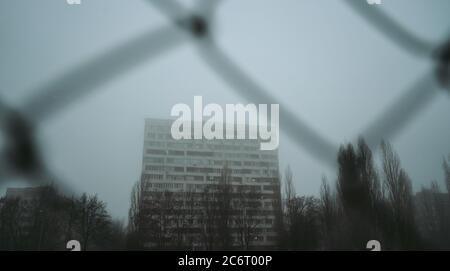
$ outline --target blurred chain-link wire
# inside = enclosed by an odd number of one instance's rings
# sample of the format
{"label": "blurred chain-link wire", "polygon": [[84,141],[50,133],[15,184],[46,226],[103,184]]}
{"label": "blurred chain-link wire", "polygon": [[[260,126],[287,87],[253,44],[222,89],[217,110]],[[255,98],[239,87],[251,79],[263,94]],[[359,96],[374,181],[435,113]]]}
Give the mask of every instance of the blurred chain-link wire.
{"label": "blurred chain-link wire", "polygon": [[[196,46],[199,56],[209,68],[233,90],[252,103],[267,104],[281,103],[272,93],[250,77],[234,60],[221,49],[215,38],[215,34],[211,27],[216,12],[222,0],[198,0],[191,10],[173,0],[146,0],[170,19],[170,24],[131,39],[100,55],[83,63],[35,90],[34,95],[20,108],[10,108],[0,100],[0,141],[2,145],[0,165],[0,185],[5,181],[16,176],[22,176],[32,182],[51,182],[61,184],[44,164],[34,138],[34,132],[40,124],[57,113],[109,80],[138,64],[159,57],[183,43],[189,42]],[[367,4],[366,0],[341,0],[346,4],[387,38],[414,57],[426,58],[435,62],[435,69],[429,72],[415,82],[384,112],[367,127],[361,134],[372,148],[377,148],[382,139],[391,139],[425,107],[429,104],[441,89],[449,90],[450,78],[450,40],[442,44],[433,44],[416,36],[386,14],[378,7]],[[298,145],[319,161],[331,167],[335,167],[335,157],[338,147],[328,141],[311,127],[297,114],[280,104],[280,121],[281,129]],[[70,188],[63,186],[63,191]]]}

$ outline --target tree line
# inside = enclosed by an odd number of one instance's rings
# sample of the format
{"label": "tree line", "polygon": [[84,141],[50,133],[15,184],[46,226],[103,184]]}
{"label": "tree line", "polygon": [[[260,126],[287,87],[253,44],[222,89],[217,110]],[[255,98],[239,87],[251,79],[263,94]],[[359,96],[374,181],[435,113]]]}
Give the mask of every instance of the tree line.
{"label": "tree line", "polygon": [[106,250],[123,249],[126,239],[124,228],[121,222],[112,220],[106,209],[106,204],[95,195],[84,194],[78,197],[67,197],[59,194],[53,186],[39,187],[39,193],[32,198],[24,200],[18,197],[0,198],[0,250],[66,250],[66,245],[69,240],[79,240],[82,250]]}
{"label": "tree line", "polygon": [[252,248],[253,242],[260,232],[258,226],[262,223],[260,218],[262,214],[261,192],[250,187],[232,185],[231,171],[226,165],[221,171],[221,175],[217,183],[205,185],[199,189],[192,189],[180,192],[163,191],[155,191],[148,187],[149,183],[142,181],[138,181],[133,188],[129,213],[128,242],[128,248],[139,250],[145,249],[160,250],[178,250],[182,249],[195,250],[227,250],[236,249],[247,250]]}
{"label": "tree line", "polygon": [[[204,186],[201,190],[191,190],[179,192],[161,191],[157,193],[151,193],[147,182],[138,181],[132,189],[128,223],[126,227],[120,222],[112,219],[106,208],[106,204],[95,195],[68,196],[60,195],[52,185],[44,188],[38,197],[28,200],[0,197],[0,250],[65,250],[67,241],[80,240],[82,250],[190,250],[194,249],[211,250],[252,250],[261,233],[259,226],[263,223],[264,211],[261,200],[261,192],[244,186],[231,186],[233,178],[228,168],[224,167],[217,183]],[[450,250],[450,156],[443,160],[442,166],[445,178],[441,185],[435,180],[428,186],[423,186],[417,194],[413,193],[411,180],[390,144],[384,142],[381,147],[381,161],[376,162],[372,152],[362,138],[355,145],[349,144],[340,146],[337,156],[338,169],[333,183],[323,177],[319,196],[298,195],[294,187],[294,177],[290,168],[286,169],[280,185],[276,186],[275,197],[272,204],[275,216],[273,227],[277,234],[276,245],[270,249],[293,250],[365,250],[368,240],[380,241],[383,250]]]}
{"label": "tree line", "polygon": [[335,185],[330,185],[326,178],[323,178],[319,197],[297,195],[294,188],[291,170],[287,167],[284,179],[283,212],[283,224],[280,241],[280,248],[290,250],[365,250],[368,240],[376,240],[380,242],[383,250],[421,250],[450,249],[450,198],[449,194],[450,186],[450,157],[443,160],[443,168],[445,175],[444,183],[448,193],[442,193],[437,182],[433,182],[431,187],[422,187],[421,191],[414,196],[410,178],[407,173],[402,167],[399,156],[394,152],[391,145],[387,143],[382,143],[382,160],[379,169],[375,164],[372,152],[364,141],[360,139],[356,146],[349,144],[340,148],[337,158],[338,170]]}

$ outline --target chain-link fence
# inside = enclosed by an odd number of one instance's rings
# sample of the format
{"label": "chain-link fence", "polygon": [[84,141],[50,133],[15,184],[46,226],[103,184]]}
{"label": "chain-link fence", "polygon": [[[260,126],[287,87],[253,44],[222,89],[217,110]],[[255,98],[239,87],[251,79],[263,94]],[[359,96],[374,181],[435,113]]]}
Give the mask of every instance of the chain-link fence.
{"label": "chain-link fence", "polygon": [[[34,95],[20,108],[12,108],[0,101],[1,148],[0,175],[0,184],[14,176],[22,176],[33,182],[57,182],[57,179],[45,165],[41,158],[40,152],[34,138],[35,132],[47,119],[88,93],[95,91],[97,87],[139,63],[149,61],[163,53],[174,49],[182,43],[189,42],[196,46],[198,54],[205,64],[233,90],[249,101],[259,104],[269,104],[280,103],[280,115],[281,129],[297,144],[322,163],[334,167],[336,154],[338,147],[326,140],[322,135],[306,124],[298,114],[283,106],[274,95],[254,80],[222,50],[216,40],[215,34],[211,26],[217,10],[223,1],[219,0],[198,0],[193,9],[189,9],[173,0],[147,0],[153,6],[170,19],[171,24],[141,35],[97,56],[70,70],[34,91]],[[370,5],[364,0],[341,0],[342,4],[347,4],[358,14],[391,41],[414,57],[426,58],[434,61],[434,69],[412,84],[411,88],[376,119],[372,123],[367,130],[361,132],[371,148],[377,148],[382,139],[390,139],[402,130],[406,123],[412,121],[421,110],[428,105],[438,91],[450,88],[450,41],[440,44],[433,44],[418,37],[407,30],[376,6]]]}

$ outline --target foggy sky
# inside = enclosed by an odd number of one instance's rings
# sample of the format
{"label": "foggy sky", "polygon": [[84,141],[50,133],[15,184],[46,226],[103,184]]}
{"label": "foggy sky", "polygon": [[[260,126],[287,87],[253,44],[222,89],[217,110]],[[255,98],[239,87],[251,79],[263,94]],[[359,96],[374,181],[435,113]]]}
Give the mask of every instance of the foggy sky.
{"label": "foggy sky", "polygon": [[[280,107],[289,107],[335,145],[351,142],[391,103],[419,78],[434,67],[429,60],[414,57],[392,43],[339,0],[246,0],[224,0],[218,11],[213,30],[220,46],[247,72],[281,101]],[[131,186],[140,178],[145,118],[168,118],[173,104],[182,103],[193,105],[193,96],[202,95],[205,103],[251,103],[230,90],[199,58],[195,46],[187,42],[152,61],[146,62],[113,79],[79,101],[75,102],[42,124],[38,132],[38,139],[48,166],[78,192],[97,193],[115,217],[123,218],[127,216]],[[170,23],[165,16],[144,0],[82,0],[82,5],[69,7],[64,0],[29,1],[25,0],[0,0],[0,94],[10,105],[20,107],[36,88],[74,66],[121,42],[152,29],[156,29]],[[450,154],[450,95],[442,91],[426,109],[391,142],[401,158],[404,167],[411,177],[415,191],[432,180],[442,181],[442,156]],[[383,0],[382,8],[413,32],[437,45],[450,33],[450,0]],[[298,194],[318,194],[321,176],[325,175],[334,183],[335,171],[316,160],[286,137],[281,130],[279,155],[281,172],[289,163],[293,171]],[[24,185],[12,182],[0,188],[1,195],[7,186]],[[181,1],[190,6],[193,1]]]}

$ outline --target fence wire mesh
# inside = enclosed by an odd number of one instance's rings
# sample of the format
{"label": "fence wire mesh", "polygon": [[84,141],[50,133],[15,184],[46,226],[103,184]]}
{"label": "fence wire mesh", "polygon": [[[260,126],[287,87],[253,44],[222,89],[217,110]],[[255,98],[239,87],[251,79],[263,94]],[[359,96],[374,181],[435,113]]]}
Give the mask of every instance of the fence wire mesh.
{"label": "fence wire mesh", "polygon": [[[0,124],[1,128],[0,143],[1,150],[0,173],[0,185],[14,176],[21,176],[34,183],[43,183],[48,182],[57,183],[63,191],[70,191],[45,165],[35,140],[35,132],[47,119],[57,116],[58,112],[65,109],[80,98],[95,90],[102,84],[142,62],[149,62],[185,43],[191,43],[197,48],[198,56],[228,87],[250,102],[264,104],[279,103],[281,128],[296,144],[320,162],[332,168],[335,166],[335,156],[338,148],[306,123],[298,114],[286,107],[262,85],[252,78],[228,55],[220,47],[216,39],[216,34],[210,26],[215,18],[216,11],[224,1],[218,0],[198,0],[192,10],[173,0],[145,0],[168,18],[171,23],[156,30],[150,31],[118,45],[114,48],[101,54],[66,72],[61,76],[35,89],[34,93],[21,108],[12,108],[0,100]],[[390,139],[402,131],[403,127],[414,119],[436,96],[439,91],[448,90],[450,82],[450,37],[442,44],[434,44],[415,35],[385,13],[378,7],[367,4],[366,0],[342,0],[342,4],[346,4],[388,39],[414,57],[429,59],[434,62],[434,70],[430,71],[413,83],[398,100],[392,102],[390,107],[371,123],[361,134],[367,141],[371,148],[376,149],[382,139]]]}

